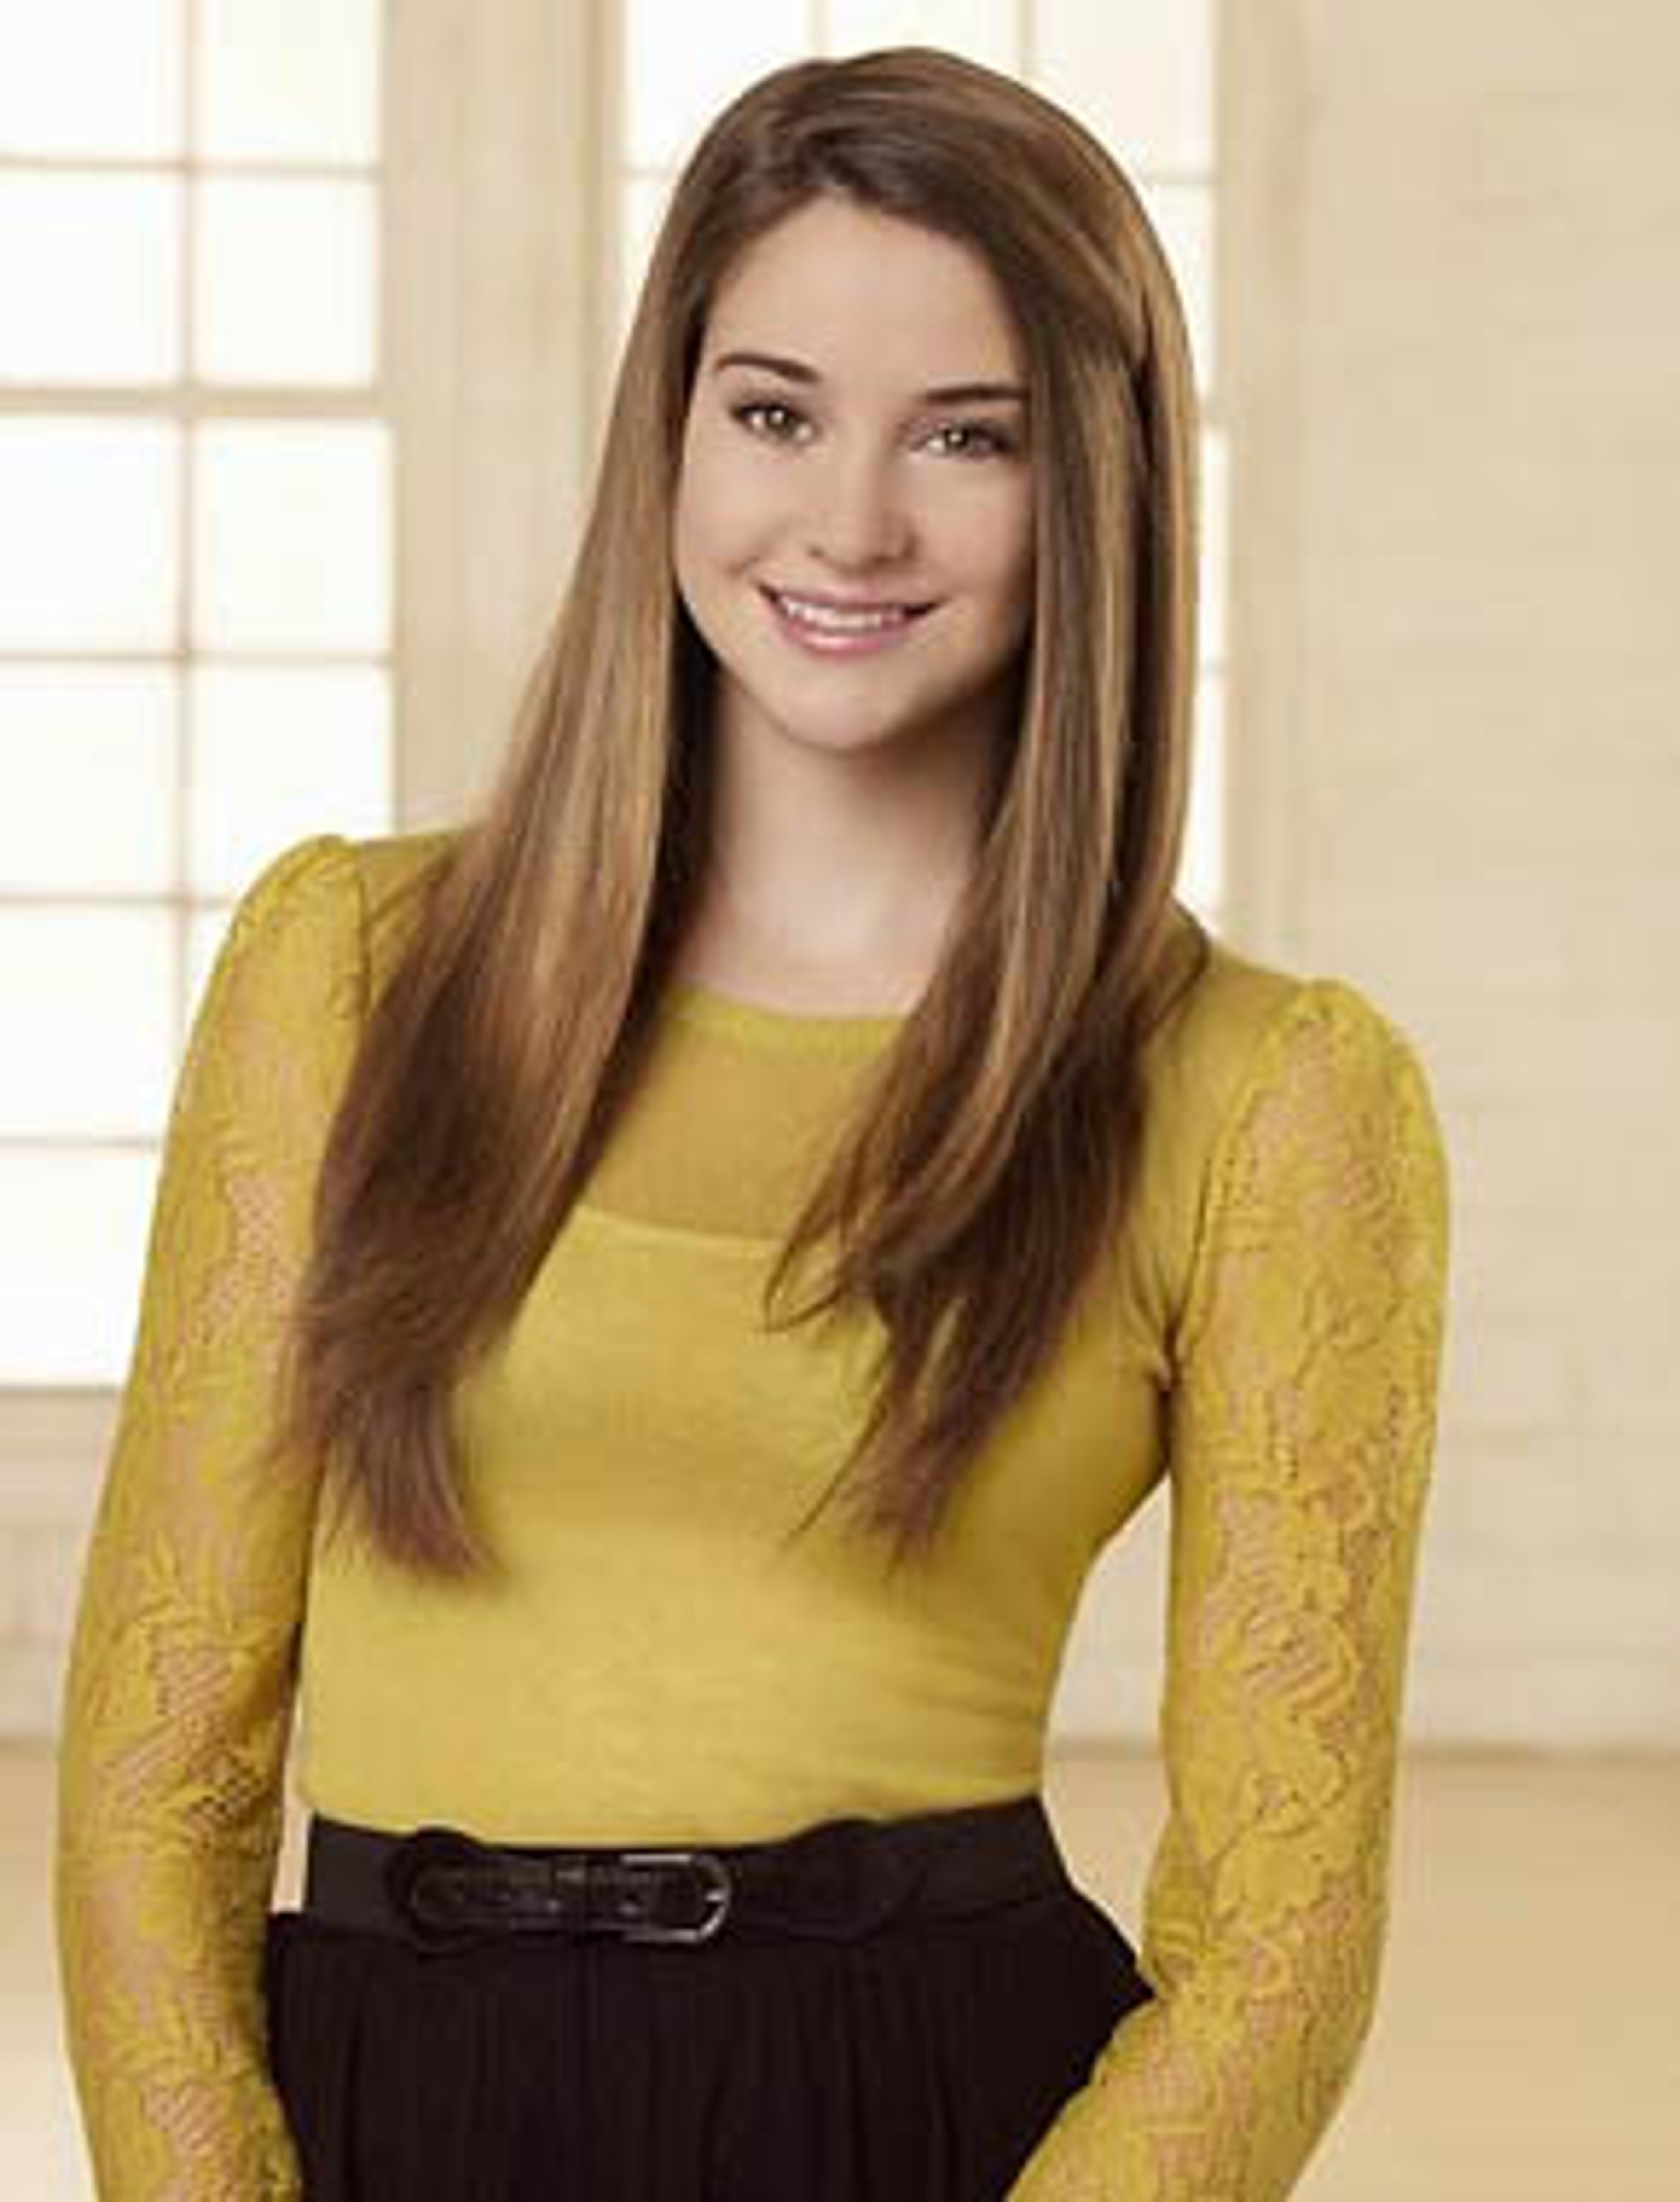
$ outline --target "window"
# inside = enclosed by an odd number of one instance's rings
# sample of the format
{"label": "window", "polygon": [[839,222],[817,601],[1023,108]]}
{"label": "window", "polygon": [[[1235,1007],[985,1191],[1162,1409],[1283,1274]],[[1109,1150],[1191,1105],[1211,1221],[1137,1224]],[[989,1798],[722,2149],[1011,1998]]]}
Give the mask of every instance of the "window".
{"label": "window", "polygon": [[[1136,0],[1124,10],[1044,0],[761,1],[714,9],[696,41],[673,0],[560,9],[550,0],[500,0],[494,10],[395,9],[369,0],[8,0],[0,8],[0,962],[9,1075],[0,1084],[0,1453],[61,1440],[9,1409],[29,1391],[109,1396],[127,1365],[164,1118],[187,1028],[232,898],[278,847],[308,832],[373,833],[457,815],[491,767],[584,515],[617,351],[664,191],[703,119],[755,74],[800,54],[926,38],[1039,83],[1113,145],[1141,185],[1179,275],[1203,384],[1205,541],[1199,753],[1184,892],[1216,924],[1222,888],[1225,454],[1211,310],[1213,174],[1209,0]],[[79,1457],[94,1427],[52,1422]]]}
{"label": "window", "polygon": [[9,1067],[0,1089],[0,1385],[112,1385],[126,1365],[165,1116],[185,1033],[233,898],[279,848],[311,831],[388,831],[391,814],[392,441],[383,400],[379,317],[382,199],[379,10],[374,0],[56,0],[54,8],[0,10],[0,1012]]}

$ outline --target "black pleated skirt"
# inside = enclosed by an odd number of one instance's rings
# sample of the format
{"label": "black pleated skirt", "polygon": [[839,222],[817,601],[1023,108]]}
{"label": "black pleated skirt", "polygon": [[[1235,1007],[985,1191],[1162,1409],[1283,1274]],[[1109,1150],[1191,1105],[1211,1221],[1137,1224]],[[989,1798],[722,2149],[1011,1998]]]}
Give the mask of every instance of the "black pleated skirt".
{"label": "black pleated skirt", "polygon": [[[1038,1892],[956,1918],[897,1915],[855,1940],[725,1933],[699,1946],[629,1941],[609,1935],[507,1935],[443,1952],[297,1910],[269,1915],[264,1978],[271,2066],[303,2169],[307,2202],[998,2202],[1121,2019],[1151,1995],[1130,1940],[1101,1906],[1065,1876]],[[1037,1799],[999,1810],[1043,1813]]]}

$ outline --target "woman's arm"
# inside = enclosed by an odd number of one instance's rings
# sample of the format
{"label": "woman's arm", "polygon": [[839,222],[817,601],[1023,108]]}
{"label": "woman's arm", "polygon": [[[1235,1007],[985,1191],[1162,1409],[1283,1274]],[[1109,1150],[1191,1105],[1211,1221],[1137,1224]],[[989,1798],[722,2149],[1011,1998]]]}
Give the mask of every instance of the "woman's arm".
{"label": "woman's arm", "polygon": [[1406,1038],[1348,984],[1305,980],[1266,1030],[1213,1157],[1196,1257],[1177,1331],[1168,1427],[1172,1502],[1168,1643],[1160,1725],[1171,1810],[1145,1892],[1140,1960],[1157,1996],[1127,2016],[1022,2170],[1007,2202],[1278,2202],[1289,2194],[1344,2095],[1372,2018],[1385,1933],[1399,1728],[1418,1545],[1433,1461],[1447,1281],[1448,1182],[1444,1147],[1423,1071]]}
{"label": "woman's arm", "polygon": [[101,2202],[295,2202],[298,2169],[267,2066],[261,1959],[284,1817],[284,1775],[317,1479],[302,1462],[256,1474],[256,1454],[267,1433],[281,1317],[306,1251],[314,1176],[327,1118],[362,1015],[360,894],[353,853],[342,839],[318,835],[272,862],[238,904],[196,1020],[175,1093],[156,1198],[133,1353],[87,1556],[62,1704],[54,1900],[66,2034]]}

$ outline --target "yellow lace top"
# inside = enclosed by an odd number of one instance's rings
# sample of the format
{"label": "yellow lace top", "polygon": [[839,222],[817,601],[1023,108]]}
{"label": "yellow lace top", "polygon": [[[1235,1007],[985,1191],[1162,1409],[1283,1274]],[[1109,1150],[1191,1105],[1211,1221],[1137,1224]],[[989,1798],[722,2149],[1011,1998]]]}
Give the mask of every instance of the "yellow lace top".
{"label": "yellow lace top", "polygon": [[267,2064],[260,1966],[289,1769],[314,1810],[395,1830],[442,1819],[508,1842],[615,1843],[763,1840],[841,1813],[891,1815],[1015,1796],[1042,1784],[1047,1721],[1068,1629],[1091,1563],[1161,1483],[1171,1498],[1170,1603],[1161,1728],[1171,1809],[1141,1901],[1140,1959],[1157,1998],[1129,2015],[1041,2139],[1007,2202],[1270,2202],[1288,2193],[1343,2094],[1372,2017],[1384,1934],[1397,1737],[1418,1541],[1431,1467],[1446,1281],[1447,1164],[1424,1072],[1404,1034],[1349,983],[1272,971],[1225,948],[1153,1050],[1144,1198],[1049,1375],[1013,1413],[960,1493],[937,1560],[894,1585],[835,1507],[785,1550],[777,1540],[832,1475],[862,1400],[866,1342],[760,1328],[761,1272],[847,1087],[902,1020],[783,1013],[689,985],[671,990],[649,1073],[500,1351],[461,1388],[459,1420],[471,1506],[509,1569],[493,1592],[419,1587],[344,1540],[326,1557],[310,1469],[256,1476],[283,1308],[303,1256],[320,1139],[381,970],[369,910],[438,837],[301,841],[270,863],[238,903],[198,1012],[170,1119],[132,1361],[91,1544],[63,1693],[55,1904],[68,2043],[103,2202],[297,2202],[299,2173]]}

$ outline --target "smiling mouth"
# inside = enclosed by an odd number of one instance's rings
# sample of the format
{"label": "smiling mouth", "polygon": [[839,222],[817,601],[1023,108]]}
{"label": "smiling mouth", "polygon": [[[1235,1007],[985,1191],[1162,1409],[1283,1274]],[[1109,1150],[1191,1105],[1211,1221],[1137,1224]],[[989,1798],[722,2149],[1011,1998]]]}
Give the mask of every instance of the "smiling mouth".
{"label": "smiling mouth", "polygon": [[919,618],[937,607],[937,602],[913,603],[877,603],[872,604],[828,605],[818,600],[800,598],[796,592],[782,592],[767,585],[760,584],[761,592],[773,608],[786,611],[790,599],[796,603],[810,603],[819,615],[831,613],[841,621],[851,616],[865,617],[881,613],[902,614],[908,619]]}

